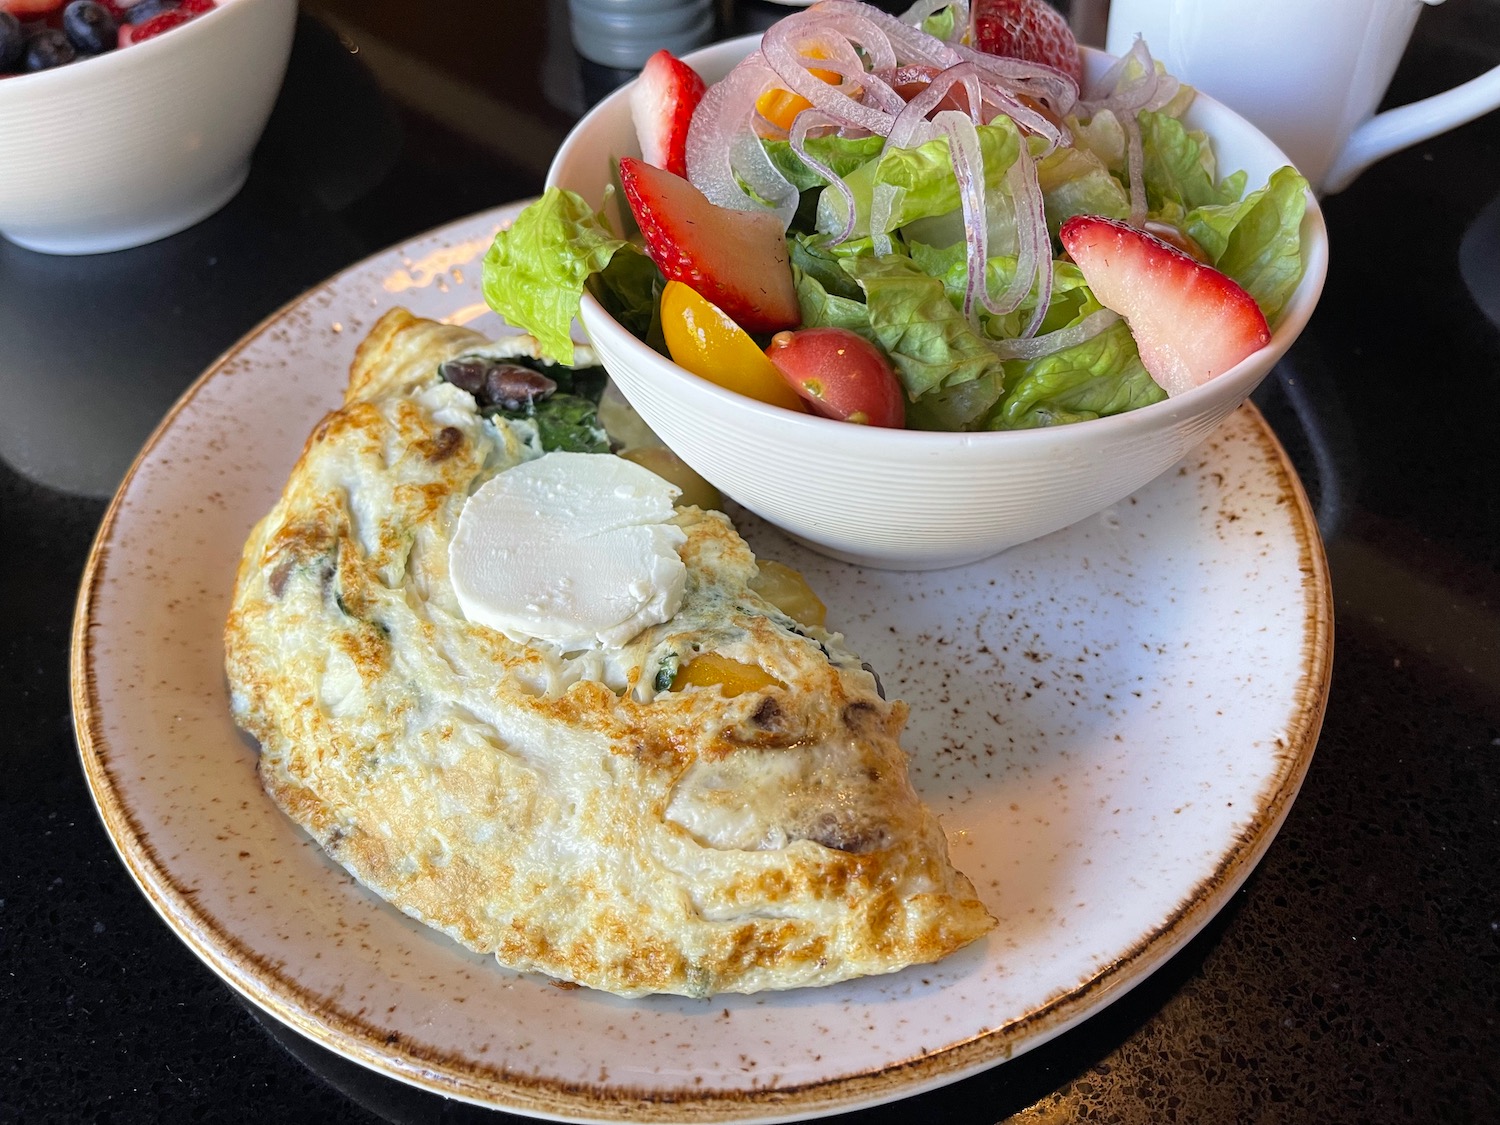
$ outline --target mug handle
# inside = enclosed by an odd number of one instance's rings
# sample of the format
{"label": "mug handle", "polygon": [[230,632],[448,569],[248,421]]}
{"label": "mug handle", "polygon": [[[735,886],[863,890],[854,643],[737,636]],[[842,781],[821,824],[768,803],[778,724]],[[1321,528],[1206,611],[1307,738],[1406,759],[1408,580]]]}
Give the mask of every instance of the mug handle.
{"label": "mug handle", "polygon": [[1470,121],[1500,106],[1500,65],[1450,90],[1379,114],[1359,125],[1352,133],[1324,180],[1322,192],[1328,195],[1343,190],[1367,166],[1388,155]]}

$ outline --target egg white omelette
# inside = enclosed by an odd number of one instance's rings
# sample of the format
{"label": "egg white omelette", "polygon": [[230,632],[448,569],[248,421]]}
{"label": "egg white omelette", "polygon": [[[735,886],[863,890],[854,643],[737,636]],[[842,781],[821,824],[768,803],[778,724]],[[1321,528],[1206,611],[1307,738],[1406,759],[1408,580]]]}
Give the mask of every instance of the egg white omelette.
{"label": "egg white omelette", "polygon": [[481,415],[473,396],[439,377],[439,364],[485,344],[474,331],[389,312],[358,349],[343,405],[316,425],[276,507],[255,527],[244,550],[225,636],[234,719],[260,742],[259,775],[272,799],[363,884],[402,910],[507,966],[629,996],[663,992],[694,996],[821,985],[940,959],[994,926],[969,880],[950,865],[943,830],[912,789],[898,738],[907,709],[880,696],[876,679],[832,632],[796,620],[757,592],[758,561],[722,513],[681,506],[671,520],[686,536],[678,551],[687,573],[679,610],[620,645],[567,651],[467,621],[449,578],[449,547],[467,498],[492,477],[537,455],[513,426]]}

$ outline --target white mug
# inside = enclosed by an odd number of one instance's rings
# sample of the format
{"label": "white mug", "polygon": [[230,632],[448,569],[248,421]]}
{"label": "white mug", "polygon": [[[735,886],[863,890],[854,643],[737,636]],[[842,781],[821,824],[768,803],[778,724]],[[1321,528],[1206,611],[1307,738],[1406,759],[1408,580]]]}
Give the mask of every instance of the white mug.
{"label": "white mug", "polygon": [[1138,34],[1172,74],[1231,107],[1277,142],[1320,195],[1340,191],[1373,161],[1478,117],[1500,105],[1500,66],[1441,94],[1376,115],[1376,109],[1393,76],[1424,4],[1439,0],[1112,0],[1108,17],[1106,49],[1116,55],[1127,53]]}

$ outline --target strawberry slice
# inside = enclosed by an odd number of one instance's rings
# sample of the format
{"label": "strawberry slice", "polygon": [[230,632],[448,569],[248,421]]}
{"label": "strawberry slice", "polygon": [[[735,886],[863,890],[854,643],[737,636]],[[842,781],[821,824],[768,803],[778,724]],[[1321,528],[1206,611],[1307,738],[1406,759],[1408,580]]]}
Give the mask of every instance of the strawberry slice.
{"label": "strawberry slice", "polygon": [[1011,57],[1050,66],[1068,75],[1076,82],[1082,82],[1082,61],[1076,40],[1065,18],[1045,0],[975,0],[971,9],[971,40],[978,49],[999,56]]}
{"label": "strawberry slice", "polygon": [[647,252],[668,280],[683,282],[750,332],[773,332],[799,325],[800,313],[781,221],[771,212],[734,210],[717,207],[686,179],[627,156],[620,161],[620,182],[645,240]]}
{"label": "strawberry slice", "polygon": [[1116,220],[1093,216],[1075,216],[1062,225],[1060,239],[1100,303],[1125,318],[1147,371],[1169,396],[1177,396],[1216,377],[1268,343],[1272,334],[1255,300],[1229,277],[1158,238]]}
{"label": "strawberry slice", "polygon": [[686,176],[686,142],[691,118],[706,89],[704,81],[690,66],[664,49],[658,51],[647,60],[631,92],[630,107],[643,158],[647,163],[680,176]]}

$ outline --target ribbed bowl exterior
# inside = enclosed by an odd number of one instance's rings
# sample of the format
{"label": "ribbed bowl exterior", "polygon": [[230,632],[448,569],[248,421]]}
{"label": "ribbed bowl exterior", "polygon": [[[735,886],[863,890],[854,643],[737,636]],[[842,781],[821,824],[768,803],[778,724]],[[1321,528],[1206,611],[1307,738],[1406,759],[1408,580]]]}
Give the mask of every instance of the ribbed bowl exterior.
{"label": "ribbed bowl exterior", "polygon": [[[1204,386],[1170,400],[1110,418],[1046,429],[973,434],[883,430],[799,415],[750,400],[688,373],[629,334],[590,297],[585,296],[580,320],[608,372],[645,421],[689,464],[733,499],[821,552],[859,564],[895,569],[934,569],[973,562],[1104,511],[1180,461],[1253,391],[1304,328],[1320,295],[1327,267],[1327,233],[1316,201],[1310,199],[1303,230],[1308,259],[1303,279],[1276,327],[1270,345]],[[553,163],[548,180],[599,204],[619,156],[637,152],[625,88],[608,97],[574,129]],[[1192,125],[1210,132],[1223,170],[1244,167],[1255,185],[1288,160],[1263,134],[1223,106],[1201,95],[1188,117]],[[755,45],[750,36],[708,48],[687,58],[708,81],[718,78]],[[1090,66],[1103,66],[1109,59],[1091,51]]]}
{"label": "ribbed bowl exterior", "polygon": [[244,181],[251,152],[264,128],[285,72],[296,16],[296,0],[227,0],[219,7],[159,37],[96,58],[0,82],[0,232],[22,245],[59,254],[99,252],[139,244],[182,229],[226,203]]}

